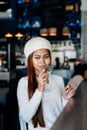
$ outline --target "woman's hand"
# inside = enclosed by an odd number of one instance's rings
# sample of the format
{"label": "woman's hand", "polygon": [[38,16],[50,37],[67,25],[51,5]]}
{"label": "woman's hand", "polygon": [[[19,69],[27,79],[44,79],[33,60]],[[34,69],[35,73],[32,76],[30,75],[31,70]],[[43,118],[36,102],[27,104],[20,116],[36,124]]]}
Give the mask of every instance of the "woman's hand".
{"label": "woman's hand", "polygon": [[49,75],[46,71],[45,73],[45,70],[42,70],[38,77],[38,90],[43,91],[45,90],[45,84],[48,83],[48,79]]}
{"label": "woman's hand", "polygon": [[63,96],[65,99],[69,99],[73,97],[75,95],[75,91],[72,86],[68,85],[67,85],[64,90]]}

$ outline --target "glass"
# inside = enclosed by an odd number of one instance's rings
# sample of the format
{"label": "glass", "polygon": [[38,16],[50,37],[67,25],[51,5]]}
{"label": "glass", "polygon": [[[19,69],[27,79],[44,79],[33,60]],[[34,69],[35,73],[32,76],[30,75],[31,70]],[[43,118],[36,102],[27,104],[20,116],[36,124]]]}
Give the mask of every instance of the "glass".
{"label": "glass", "polygon": [[48,66],[45,70],[47,73],[51,73],[53,71],[54,67],[54,65],[50,65],[52,66]]}

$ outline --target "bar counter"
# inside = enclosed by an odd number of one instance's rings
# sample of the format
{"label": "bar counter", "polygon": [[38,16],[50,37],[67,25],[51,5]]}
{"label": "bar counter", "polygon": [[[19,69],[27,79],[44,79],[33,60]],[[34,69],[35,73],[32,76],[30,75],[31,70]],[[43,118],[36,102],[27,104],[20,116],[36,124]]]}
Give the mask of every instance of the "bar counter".
{"label": "bar counter", "polygon": [[16,75],[14,71],[0,71],[0,81],[3,80],[10,81],[11,79],[15,79],[16,77]]}
{"label": "bar counter", "polygon": [[51,129],[52,130],[87,130],[87,82],[85,79],[80,85],[77,90],[76,92],[76,96],[73,98],[68,101],[70,102],[68,102],[63,110],[60,115],[55,122]]}

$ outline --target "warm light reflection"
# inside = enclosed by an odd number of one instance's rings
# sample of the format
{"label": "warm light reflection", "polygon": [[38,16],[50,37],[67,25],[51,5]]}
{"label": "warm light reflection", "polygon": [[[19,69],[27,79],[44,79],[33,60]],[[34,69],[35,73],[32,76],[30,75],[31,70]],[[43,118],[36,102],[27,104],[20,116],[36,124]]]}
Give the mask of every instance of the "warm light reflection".
{"label": "warm light reflection", "polygon": [[13,37],[13,34],[9,33],[5,34],[5,38],[6,37],[10,38]]}
{"label": "warm light reflection", "polygon": [[62,35],[65,36],[70,36],[70,31],[68,27],[66,26],[65,26],[62,31]]}
{"label": "warm light reflection", "polygon": [[15,34],[15,38],[16,37],[20,38],[24,36],[23,35],[22,33],[19,33]]}
{"label": "warm light reflection", "polygon": [[74,5],[66,5],[65,10],[68,11],[72,11],[74,9]]}
{"label": "warm light reflection", "polygon": [[79,10],[79,6],[77,2],[75,5],[75,9],[77,13]]}
{"label": "warm light reflection", "polygon": [[53,27],[51,28],[49,28],[49,36],[57,36],[57,28]]}
{"label": "warm light reflection", "polygon": [[24,0],[24,2],[30,2],[30,0]]}
{"label": "warm light reflection", "polygon": [[40,29],[40,35],[43,36],[48,36],[48,29],[46,28],[42,28],[44,29]]}

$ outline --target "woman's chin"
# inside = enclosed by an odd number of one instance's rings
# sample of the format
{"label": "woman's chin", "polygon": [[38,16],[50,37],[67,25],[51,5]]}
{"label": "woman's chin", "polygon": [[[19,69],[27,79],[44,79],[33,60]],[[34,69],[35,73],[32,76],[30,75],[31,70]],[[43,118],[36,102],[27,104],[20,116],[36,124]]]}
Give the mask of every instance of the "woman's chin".
{"label": "woman's chin", "polygon": [[42,71],[42,69],[39,69],[35,71],[36,75],[39,76],[39,75]]}

